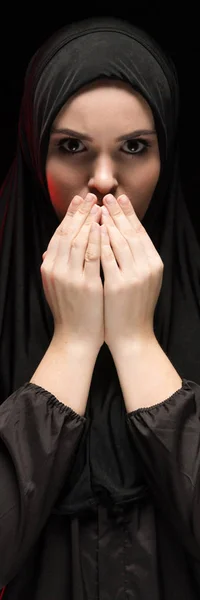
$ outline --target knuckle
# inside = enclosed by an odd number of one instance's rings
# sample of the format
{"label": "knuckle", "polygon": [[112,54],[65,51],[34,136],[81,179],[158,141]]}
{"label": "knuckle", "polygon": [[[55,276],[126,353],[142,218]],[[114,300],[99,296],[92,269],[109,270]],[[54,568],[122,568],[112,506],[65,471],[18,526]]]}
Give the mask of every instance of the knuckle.
{"label": "knuckle", "polygon": [[68,234],[69,230],[69,229],[66,224],[64,225],[63,223],[62,226],[57,229],[57,235],[61,237],[66,236]]}
{"label": "knuckle", "polygon": [[67,280],[66,279],[66,272],[67,266],[65,262],[61,260],[55,260],[54,262],[49,269],[48,275],[51,282],[51,283],[56,282],[62,282],[63,279]]}
{"label": "knuckle", "polygon": [[96,248],[94,247],[88,247],[85,254],[85,261],[87,262],[96,261],[99,255]]}
{"label": "knuckle", "polygon": [[69,224],[68,229],[68,233],[69,237],[73,235],[74,235],[75,227],[75,225],[73,221]]}
{"label": "knuckle", "polygon": [[71,208],[69,206],[67,213],[67,215],[65,216],[72,218],[74,217],[75,213],[75,211]]}
{"label": "knuckle", "polygon": [[48,266],[47,260],[44,260],[40,267],[40,269],[42,273],[43,274],[48,277],[49,276],[51,272],[51,268],[49,264]]}
{"label": "knuckle", "polygon": [[77,213],[80,213],[81,215],[85,215],[86,211],[87,213],[88,207],[85,205],[87,204],[82,203],[84,204],[81,204],[78,208]]}
{"label": "knuckle", "polygon": [[56,268],[58,269],[52,269],[50,273],[49,274],[49,280],[52,286],[53,287],[58,284],[61,284],[64,279],[64,274],[63,270]]}
{"label": "knuckle", "polygon": [[82,245],[82,241],[80,237],[80,236],[78,237],[74,237],[71,242],[71,248],[74,249],[80,249],[80,248]]}
{"label": "knuckle", "polygon": [[[146,232],[141,222],[138,222],[136,226],[135,224],[134,231],[134,233],[139,234],[143,234],[144,232],[146,236]],[[131,234],[130,230],[129,232],[129,236]],[[133,235],[133,230],[132,233]]]}
{"label": "knuckle", "polygon": [[100,256],[100,250],[99,246],[95,243],[91,241],[90,241],[86,249],[85,255],[85,259],[86,261],[90,261],[97,260]]}

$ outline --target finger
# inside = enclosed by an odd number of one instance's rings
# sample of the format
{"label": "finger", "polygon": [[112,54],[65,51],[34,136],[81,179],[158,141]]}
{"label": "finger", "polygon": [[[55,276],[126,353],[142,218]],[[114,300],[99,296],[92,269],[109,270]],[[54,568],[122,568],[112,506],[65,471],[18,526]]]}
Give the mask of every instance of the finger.
{"label": "finger", "polygon": [[74,215],[81,203],[85,202],[84,201],[82,197],[78,195],[75,195],[72,200],[67,210],[66,217],[66,221],[68,218],[72,219]]}
{"label": "finger", "polygon": [[[133,224],[127,218],[116,199],[110,194],[109,194],[104,197],[103,201],[108,211],[110,216],[117,227],[122,234],[130,235],[135,229]],[[140,227],[141,225],[140,221],[136,218],[139,224]],[[110,203],[109,201],[111,198],[112,202]],[[102,213],[103,215],[103,211],[102,209]]]}
{"label": "finger", "polygon": [[87,248],[90,237],[91,225],[94,221],[98,212],[98,206],[94,205],[88,217],[83,224],[83,225],[77,235],[72,238],[71,243],[69,263],[69,268],[73,270],[74,275],[80,276],[80,273],[83,273],[83,271],[85,260],[85,255],[87,251]]}
{"label": "finger", "polygon": [[[43,253],[42,258],[44,262],[48,250],[48,258],[53,262],[55,258],[59,241],[58,234],[61,229],[62,231],[63,225],[63,219],[62,221],[56,229],[48,245],[47,250]],[[79,195],[75,195],[72,200],[67,210],[66,214],[64,218],[66,224],[71,222],[71,221],[81,202],[83,202],[83,198]]]}
{"label": "finger", "polygon": [[85,224],[89,224],[91,225],[93,221],[99,222],[100,220],[101,211],[101,207],[99,207],[95,202],[92,207],[84,223]]}
{"label": "finger", "polygon": [[[107,198],[112,195],[108,195],[105,197],[106,207],[109,212],[110,217],[120,232],[126,240],[130,248],[133,258],[140,269],[140,265],[144,265],[144,261],[152,265],[152,261],[158,263],[161,261],[160,257],[155,248],[151,240],[142,224],[138,218],[132,206],[127,197],[127,205],[130,205],[128,210],[129,212],[129,221],[123,213],[117,201],[115,201],[111,204],[107,203]],[[107,222],[105,216],[103,221]],[[109,219],[109,225],[111,225],[111,221]],[[125,198],[123,196],[118,198]],[[132,209],[132,216],[130,213]]]}
{"label": "finger", "polygon": [[121,234],[115,225],[108,224],[106,219],[106,226],[108,233],[110,245],[114,254],[114,256],[117,261],[119,267],[124,274],[131,275],[133,274],[133,269],[134,265],[133,256],[131,250],[127,241]]}
{"label": "finger", "polygon": [[87,248],[85,254],[84,273],[91,281],[95,279],[96,276],[100,276],[100,254],[101,250],[100,235],[100,230],[101,228],[99,224],[94,221],[91,225],[88,242]]}
{"label": "finger", "polygon": [[132,204],[127,195],[123,194],[117,198],[117,201],[122,210],[126,217],[134,228],[140,227],[141,223],[138,217],[137,216]]}
{"label": "finger", "polygon": [[84,201],[82,197],[78,195],[75,195],[70,203],[65,215],[56,230],[54,234],[59,233],[60,229],[62,232],[65,228],[68,229],[71,224],[73,218],[77,211],[79,207]]}
{"label": "finger", "polygon": [[75,235],[78,233],[83,224],[86,220],[91,223],[91,220],[93,220],[93,217],[91,217],[91,210],[94,205],[96,200],[96,196],[94,194],[88,193],[84,201],[78,208],[71,222],[70,227],[70,234]]}
{"label": "finger", "polygon": [[110,244],[110,240],[106,226],[104,224],[100,226],[101,232],[101,262],[104,273],[105,278],[110,279],[110,281],[115,281],[117,276],[119,276],[119,270],[116,262],[115,257]]}
{"label": "finger", "polygon": [[[47,249],[47,253],[44,260],[46,261],[45,264],[53,264],[55,261],[58,255],[60,259],[64,256],[67,262],[70,254],[71,241],[77,234],[82,226],[84,222],[87,218],[96,199],[96,196],[93,194],[87,194],[85,200],[79,204],[77,210],[74,212],[73,217],[69,217],[67,213],[55,231],[50,241]],[[73,211],[72,207],[70,210]]]}
{"label": "finger", "polygon": [[[87,220],[91,223],[93,219],[93,218],[98,222],[100,218],[100,213],[101,209],[95,204],[94,204],[86,220],[87,223]],[[47,249],[42,255],[42,260],[44,260],[47,253]],[[74,214],[71,209],[71,217]],[[95,211],[94,209],[95,206]]]}
{"label": "finger", "polygon": [[114,203],[109,204],[107,201],[111,194],[105,195],[105,204],[109,212],[113,216],[117,212],[118,223],[121,223],[125,225],[126,221],[128,220],[132,227],[136,232],[141,231],[144,229],[141,222],[137,216],[135,211],[128,197],[124,194],[120,195],[117,199],[115,199]]}
{"label": "finger", "polygon": [[125,233],[125,236],[128,241],[133,254],[134,251],[136,257],[137,247],[140,252],[141,256],[141,245],[139,249],[139,244],[133,249],[132,245],[138,234],[140,238],[140,242],[143,246],[143,252],[145,252],[146,258],[150,266],[154,265],[162,269],[164,266],[160,256],[147,232],[137,216],[135,211],[127,195],[123,194],[117,198],[119,205],[123,211],[126,218],[131,225],[133,230],[136,235],[135,237],[128,233],[128,237]]}

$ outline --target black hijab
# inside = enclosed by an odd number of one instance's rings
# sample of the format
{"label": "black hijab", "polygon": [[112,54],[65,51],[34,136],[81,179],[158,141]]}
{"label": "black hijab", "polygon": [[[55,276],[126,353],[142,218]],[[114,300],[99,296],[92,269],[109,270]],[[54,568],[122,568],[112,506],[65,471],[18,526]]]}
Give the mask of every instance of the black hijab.
{"label": "black hijab", "polygon": [[[53,335],[53,319],[43,292],[40,271],[42,256],[59,222],[49,198],[45,178],[45,162],[51,125],[62,105],[83,86],[100,78],[112,78],[126,81],[142,94],[152,109],[158,136],[161,160],[161,173],[157,187],[143,221],[144,225],[164,263],[163,284],[154,315],[154,328],[157,339],[181,377],[200,383],[200,292],[199,285],[200,265],[199,248],[182,193],[179,178],[179,162],[177,137],[179,102],[177,75],[173,63],[146,33],[117,18],[84,19],[55,33],[34,56],[27,70],[19,120],[19,132],[16,156],[2,189],[0,200],[0,402],[30,379],[46,350]],[[147,489],[143,480],[141,465],[129,436],[125,420],[126,412],[115,366],[108,348],[104,343],[98,355],[91,384],[86,413],[87,423],[71,475],[55,508],[57,512],[74,513],[95,505],[99,498],[106,504],[125,504],[146,496]]]}

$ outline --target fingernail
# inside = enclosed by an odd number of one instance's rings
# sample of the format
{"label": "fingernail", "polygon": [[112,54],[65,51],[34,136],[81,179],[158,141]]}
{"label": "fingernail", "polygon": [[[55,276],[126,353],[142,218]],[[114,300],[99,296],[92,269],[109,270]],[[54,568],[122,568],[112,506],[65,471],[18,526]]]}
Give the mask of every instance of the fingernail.
{"label": "fingernail", "polygon": [[123,205],[127,203],[127,197],[124,195],[120,197],[119,200],[120,204],[124,204]]}
{"label": "fingernail", "polygon": [[90,193],[88,193],[86,197],[86,201],[88,202],[92,202],[94,199],[95,198],[96,198],[94,194]]}
{"label": "fingernail", "polygon": [[115,198],[110,194],[111,195],[106,196],[106,199],[105,197],[106,202],[110,204],[115,202]]}
{"label": "fingernail", "polygon": [[72,203],[74,206],[78,206],[82,201],[82,199],[80,197],[76,196],[76,198],[75,196],[72,202]]}

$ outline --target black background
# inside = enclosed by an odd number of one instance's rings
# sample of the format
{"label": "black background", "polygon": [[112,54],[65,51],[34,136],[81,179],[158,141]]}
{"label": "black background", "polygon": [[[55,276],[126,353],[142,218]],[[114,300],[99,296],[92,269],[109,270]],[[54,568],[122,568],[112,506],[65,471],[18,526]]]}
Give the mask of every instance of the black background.
{"label": "black background", "polygon": [[153,36],[171,56],[175,63],[179,78],[181,106],[179,123],[181,162],[181,171],[184,191],[188,207],[197,233],[200,241],[200,218],[199,201],[200,179],[200,150],[199,146],[200,130],[200,26],[198,3],[185,5],[176,1],[172,4],[162,1],[158,3],[131,2],[126,8],[124,2],[114,6],[90,5],[90,9],[82,3],[73,2],[73,7],[68,4],[62,5],[54,1],[51,6],[41,3],[38,7],[25,3],[23,9],[18,6],[18,11],[14,12],[10,4],[5,8],[1,19],[0,32],[0,123],[1,143],[0,166],[0,183],[2,183],[14,155],[16,142],[18,117],[25,73],[29,60],[40,45],[58,28],[77,20],[97,15],[104,16],[114,16],[126,19],[143,28]]}

